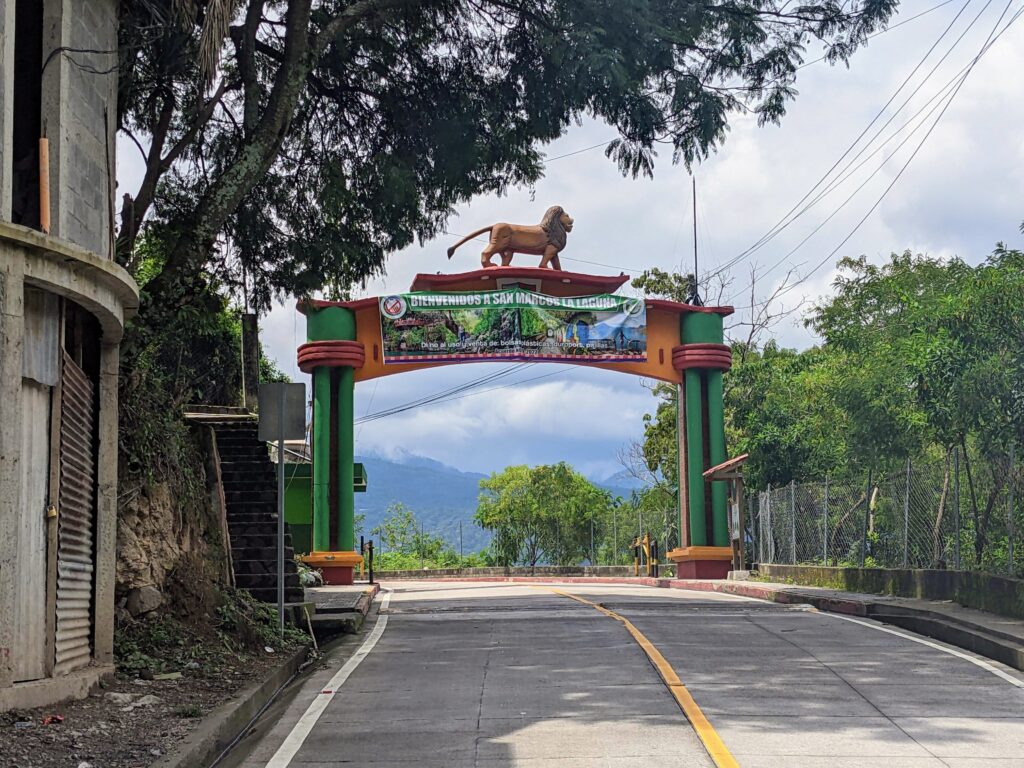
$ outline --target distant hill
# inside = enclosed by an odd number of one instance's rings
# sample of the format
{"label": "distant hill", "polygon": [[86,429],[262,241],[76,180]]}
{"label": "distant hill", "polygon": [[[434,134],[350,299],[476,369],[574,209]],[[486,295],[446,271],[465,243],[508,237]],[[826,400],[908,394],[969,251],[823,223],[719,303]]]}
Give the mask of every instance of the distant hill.
{"label": "distant hill", "polygon": [[441,536],[457,548],[459,540],[459,523],[462,522],[464,552],[469,553],[486,547],[491,537],[471,521],[477,505],[478,483],[486,475],[461,471],[425,457],[409,456],[396,461],[377,457],[356,457],[366,468],[368,479],[368,491],[356,495],[356,512],[366,516],[363,528],[365,536],[385,518],[388,507],[399,501],[411,508],[426,530]]}
{"label": "distant hill", "polygon": [[[410,508],[428,531],[441,536],[457,549],[459,542],[459,523],[462,523],[463,548],[466,553],[478,551],[489,544],[490,534],[476,526],[472,519],[476,509],[480,482],[487,475],[462,471],[426,457],[407,455],[393,460],[374,456],[356,457],[367,468],[368,488],[365,493],[356,494],[356,514],[365,514],[362,534],[366,535],[384,519],[389,506],[399,501]],[[623,472],[595,484],[627,500],[633,491],[632,479]]]}

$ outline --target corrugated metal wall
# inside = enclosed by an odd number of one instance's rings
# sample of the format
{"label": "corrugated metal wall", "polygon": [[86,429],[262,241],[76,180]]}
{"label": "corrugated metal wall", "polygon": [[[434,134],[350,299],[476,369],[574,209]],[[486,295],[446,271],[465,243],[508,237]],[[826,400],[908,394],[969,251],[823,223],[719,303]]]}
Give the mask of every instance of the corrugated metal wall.
{"label": "corrugated metal wall", "polygon": [[62,367],[60,469],[57,563],[58,574],[56,612],[55,674],[62,674],[87,665],[91,656],[93,575],[94,571],[95,469],[94,439],[96,410],[94,385],[68,355],[64,354]]}

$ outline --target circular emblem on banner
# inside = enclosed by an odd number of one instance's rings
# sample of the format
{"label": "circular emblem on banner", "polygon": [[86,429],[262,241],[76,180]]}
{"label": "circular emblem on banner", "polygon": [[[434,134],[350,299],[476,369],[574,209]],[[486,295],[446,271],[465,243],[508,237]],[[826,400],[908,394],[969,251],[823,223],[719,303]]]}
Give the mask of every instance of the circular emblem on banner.
{"label": "circular emblem on banner", "polygon": [[635,315],[640,313],[644,308],[644,300],[637,300],[627,304],[625,308],[628,315]]}
{"label": "circular emblem on banner", "polygon": [[402,317],[407,311],[407,303],[403,297],[396,295],[384,297],[381,301],[381,310],[384,315],[391,319],[397,319]]}

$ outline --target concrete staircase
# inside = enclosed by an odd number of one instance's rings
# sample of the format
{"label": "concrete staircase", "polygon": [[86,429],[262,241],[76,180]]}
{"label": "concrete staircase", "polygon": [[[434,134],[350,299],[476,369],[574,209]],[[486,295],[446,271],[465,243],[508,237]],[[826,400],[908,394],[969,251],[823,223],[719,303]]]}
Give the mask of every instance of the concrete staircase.
{"label": "concrete staircase", "polygon": [[[220,458],[236,585],[261,601],[277,603],[277,495],[276,466],[270,459],[266,444],[257,438],[257,421],[254,417],[223,414],[210,414],[201,420],[215,431]],[[304,602],[304,592],[298,577],[290,535],[285,535],[285,602]]]}

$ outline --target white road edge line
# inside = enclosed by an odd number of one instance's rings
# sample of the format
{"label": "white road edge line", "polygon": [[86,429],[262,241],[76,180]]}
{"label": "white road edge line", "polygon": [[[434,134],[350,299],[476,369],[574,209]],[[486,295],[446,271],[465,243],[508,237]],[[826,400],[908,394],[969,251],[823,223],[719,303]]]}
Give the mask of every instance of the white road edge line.
{"label": "white road edge line", "polygon": [[373,649],[385,630],[389,617],[383,613],[387,610],[391,595],[391,590],[384,590],[385,594],[381,602],[376,622],[370,633],[355,653],[344,664],[310,704],[281,745],[266,765],[266,768],[288,768],[292,760],[301,747],[323,712],[343,685],[359,665]]}
{"label": "white road edge line", "polygon": [[949,647],[901,631],[888,628],[857,618],[835,614],[819,610],[818,615],[825,616],[858,624],[883,632],[901,637],[946,653],[965,660],[1001,678],[1019,688],[1024,688],[1024,681],[1002,670],[983,660]]}

